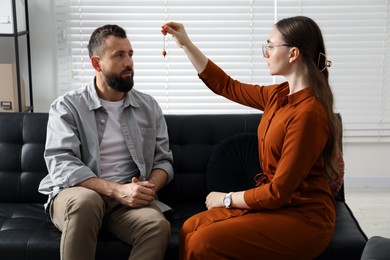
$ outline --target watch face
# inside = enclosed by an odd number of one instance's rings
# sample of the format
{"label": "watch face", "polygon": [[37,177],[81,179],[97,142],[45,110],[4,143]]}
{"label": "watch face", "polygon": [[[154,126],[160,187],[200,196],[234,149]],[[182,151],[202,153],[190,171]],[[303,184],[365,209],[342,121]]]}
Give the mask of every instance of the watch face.
{"label": "watch face", "polygon": [[224,199],[224,203],[225,207],[229,207],[231,202],[230,197],[225,197]]}

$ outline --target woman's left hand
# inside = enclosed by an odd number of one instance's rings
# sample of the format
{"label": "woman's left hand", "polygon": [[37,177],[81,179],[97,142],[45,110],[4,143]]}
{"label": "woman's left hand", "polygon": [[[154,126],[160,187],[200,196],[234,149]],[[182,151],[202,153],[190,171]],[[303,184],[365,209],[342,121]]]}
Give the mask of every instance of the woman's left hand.
{"label": "woman's left hand", "polygon": [[206,202],[205,202],[207,209],[211,210],[209,209],[224,207],[224,203],[223,202],[224,198],[227,193],[219,192],[210,192],[206,198]]}
{"label": "woman's left hand", "polygon": [[[224,199],[227,193],[223,192],[210,192],[206,198],[205,204],[206,204],[207,209],[220,208],[225,208],[224,201]],[[230,208],[241,209],[250,209],[250,208],[246,203],[244,197],[244,195],[245,191],[238,191],[231,194],[231,201]]]}

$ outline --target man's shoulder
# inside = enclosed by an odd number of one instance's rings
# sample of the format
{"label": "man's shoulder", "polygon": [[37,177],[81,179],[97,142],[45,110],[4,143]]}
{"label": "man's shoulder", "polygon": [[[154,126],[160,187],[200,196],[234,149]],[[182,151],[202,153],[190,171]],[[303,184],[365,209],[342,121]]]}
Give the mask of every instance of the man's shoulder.
{"label": "man's shoulder", "polygon": [[68,106],[75,107],[80,107],[83,105],[89,106],[87,105],[89,99],[88,96],[88,90],[86,86],[77,89],[71,90],[70,90],[64,93],[58,97],[53,101],[52,106],[63,106],[70,107]]}
{"label": "man's shoulder", "polygon": [[130,93],[136,97],[145,98],[154,99],[154,97],[153,96],[149,94],[133,88],[129,93]]}
{"label": "man's shoulder", "polygon": [[58,97],[57,99],[61,100],[72,99],[77,99],[81,97],[81,96],[85,96],[87,94],[88,90],[87,91],[87,86],[84,86],[77,89],[75,89],[69,90]]}
{"label": "man's shoulder", "polygon": [[141,91],[134,89],[133,89],[129,92],[130,98],[132,98],[140,105],[145,104],[149,105],[153,103],[157,104],[157,102],[155,98],[151,95]]}

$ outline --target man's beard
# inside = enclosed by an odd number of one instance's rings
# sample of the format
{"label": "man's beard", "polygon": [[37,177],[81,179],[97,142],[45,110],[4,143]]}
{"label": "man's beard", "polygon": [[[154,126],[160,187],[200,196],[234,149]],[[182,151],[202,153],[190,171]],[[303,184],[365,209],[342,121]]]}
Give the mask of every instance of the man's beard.
{"label": "man's beard", "polygon": [[[104,74],[107,84],[113,89],[120,92],[128,92],[133,88],[134,82],[133,78],[134,74],[133,70],[130,68],[125,68],[119,75],[114,73],[108,73]],[[131,72],[131,74],[132,74],[130,78],[122,78],[120,75],[125,72]]]}

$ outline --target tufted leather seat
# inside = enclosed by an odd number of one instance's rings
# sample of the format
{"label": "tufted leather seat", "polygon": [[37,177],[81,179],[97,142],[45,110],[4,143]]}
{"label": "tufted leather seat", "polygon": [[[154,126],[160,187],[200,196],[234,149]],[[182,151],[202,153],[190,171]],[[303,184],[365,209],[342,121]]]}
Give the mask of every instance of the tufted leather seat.
{"label": "tufted leather seat", "polygon": [[[46,197],[38,193],[37,189],[40,181],[47,173],[43,157],[48,115],[44,113],[0,113],[0,259],[25,260],[52,260],[59,259],[59,249],[61,233],[54,227],[44,210],[43,205],[46,201]],[[209,158],[215,146],[227,137],[244,132],[256,133],[257,126],[261,118],[260,114],[249,114],[245,115],[166,115],[170,140],[170,144],[174,157],[175,179],[160,192],[160,199],[171,206],[175,210],[166,214],[172,225],[172,237],[166,255],[166,259],[177,259],[178,245],[178,233],[183,222],[190,216],[204,209],[204,200],[208,190],[206,178],[206,171]],[[335,234],[328,248],[318,259],[359,259],[365,245],[367,238],[345,202],[343,187],[336,198],[337,202],[337,217]],[[131,247],[103,232],[99,235],[96,259],[127,259]]]}

